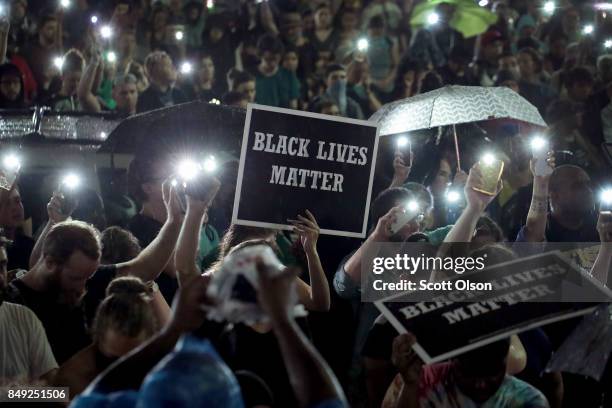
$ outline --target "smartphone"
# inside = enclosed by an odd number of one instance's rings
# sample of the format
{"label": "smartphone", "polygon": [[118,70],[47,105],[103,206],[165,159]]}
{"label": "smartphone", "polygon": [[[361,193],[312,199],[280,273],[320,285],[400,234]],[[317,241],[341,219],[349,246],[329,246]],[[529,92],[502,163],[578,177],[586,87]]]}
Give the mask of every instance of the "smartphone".
{"label": "smartphone", "polygon": [[391,226],[391,233],[395,234],[402,229],[405,225],[414,220],[417,220],[417,222],[421,222],[424,216],[423,215],[420,208],[415,209],[411,209],[406,207],[396,218],[395,222]]}
{"label": "smartphone", "polygon": [[534,172],[536,176],[546,176],[551,175],[553,171],[552,167],[548,165],[547,161],[548,155],[547,149],[540,149],[533,152],[533,158],[535,159],[534,168]]}
{"label": "smartphone", "polygon": [[79,201],[78,196],[77,189],[73,189],[66,187],[64,183],[60,183],[58,191],[62,196],[62,202],[61,211],[63,215],[70,216],[78,206]]}
{"label": "smartphone", "polygon": [[218,183],[212,175],[203,173],[197,177],[193,180],[188,182],[185,189],[185,194],[190,196],[198,200],[203,201],[207,200],[212,190]]}
{"label": "smartphone", "polygon": [[483,180],[483,185],[476,187],[472,187],[474,190],[491,196],[496,194],[499,181],[501,178],[504,167],[504,161],[497,159],[493,159],[492,161],[485,163],[483,160],[479,161],[479,167],[481,171]]}

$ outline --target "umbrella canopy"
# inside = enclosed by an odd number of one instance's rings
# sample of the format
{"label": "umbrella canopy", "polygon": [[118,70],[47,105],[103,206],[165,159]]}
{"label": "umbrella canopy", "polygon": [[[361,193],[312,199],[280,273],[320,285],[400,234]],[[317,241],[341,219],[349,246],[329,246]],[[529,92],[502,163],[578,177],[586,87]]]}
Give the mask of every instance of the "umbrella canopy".
{"label": "umbrella canopy", "polygon": [[449,125],[483,121],[495,119],[509,119],[532,125],[543,127],[547,126],[536,107],[531,104],[521,96],[507,87],[453,86],[439,88],[430,92],[386,104],[369,119],[380,124],[380,135],[388,135]]}
{"label": "umbrella canopy", "polygon": [[198,149],[206,149],[212,151],[223,151],[239,155],[240,147],[246,115],[246,111],[242,109],[196,101],[156,110],[130,117],[119,124],[108,137],[104,144],[99,148],[98,153],[111,153],[134,154],[141,152],[146,148],[160,148],[173,153]]}
{"label": "umbrella canopy", "polygon": [[436,6],[443,3],[454,5],[455,9],[453,16],[449,22],[449,26],[460,32],[466,38],[472,37],[484,33],[490,25],[496,23],[498,16],[487,9],[479,6],[472,0],[430,0],[416,6],[413,11],[411,20],[410,21],[411,25],[418,28],[427,25],[431,13],[435,12]]}

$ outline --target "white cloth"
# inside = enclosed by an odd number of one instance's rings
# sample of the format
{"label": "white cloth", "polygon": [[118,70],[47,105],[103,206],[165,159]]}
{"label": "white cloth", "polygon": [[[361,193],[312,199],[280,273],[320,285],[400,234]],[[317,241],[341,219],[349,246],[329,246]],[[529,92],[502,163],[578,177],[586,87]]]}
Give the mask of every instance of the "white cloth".
{"label": "white cloth", "polygon": [[0,385],[15,384],[27,384],[38,379],[43,375],[58,367],[50,346],[44,329],[41,322],[29,308],[13,303],[5,302],[0,305]]}

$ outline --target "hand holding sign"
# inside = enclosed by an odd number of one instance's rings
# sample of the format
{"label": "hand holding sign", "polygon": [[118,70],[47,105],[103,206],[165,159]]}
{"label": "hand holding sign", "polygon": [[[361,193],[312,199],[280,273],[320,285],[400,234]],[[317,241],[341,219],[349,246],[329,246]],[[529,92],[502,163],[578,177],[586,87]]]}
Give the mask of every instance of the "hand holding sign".
{"label": "hand holding sign", "polygon": [[410,332],[399,335],[394,339],[392,347],[392,362],[397,368],[404,382],[404,385],[418,385],[420,379],[423,363],[419,356],[414,352],[413,347],[416,343],[416,337]]}
{"label": "hand holding sign", "polygon": [[316,246],[320,231],[319,227],[313,214],[308,210],[305,211],[308,218],[298,215],[298,220],[289,219],[288,222],[294,225],[294,231],[300,235],[300,240],[305,252],[308,254],[316,252]]}

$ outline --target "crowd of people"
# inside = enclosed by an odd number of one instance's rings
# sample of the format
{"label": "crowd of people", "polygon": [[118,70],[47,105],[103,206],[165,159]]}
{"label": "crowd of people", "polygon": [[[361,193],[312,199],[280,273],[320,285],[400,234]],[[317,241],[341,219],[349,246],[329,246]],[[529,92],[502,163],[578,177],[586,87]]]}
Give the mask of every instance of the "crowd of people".
{"label": "crowd of people", "polygon": [[[416,28],[409,23],[418,1],[371,0],[287,1],[278,0],[115,2],[16,0],[0,6],[0,54],[0,109],[23,109],[40,104],[62,112],[112,112],[122,117],[195,100],[244,108],[249,102],[366,120],[387,103],[450,85],[509,86],[537,108],[550,126],[545,133],[550,149],[547,173],[535,170],[525,129],[512,123],[462,125],[461,164],[451,134],[430,132],[409,153],[380,147],[369,215],[369,233],[365,240],[322,235],[314,213],[295,214],[292,232],[231,224],[239,163],[236,157],[226,158],[197,195],[171,183],[174,158],[165,150],[144,145],[128,166],[126,199],[139,209],[119,216],[99,193],[82,189],[75,198],[59,190],[39,201],[23,179],[0,192],[0,386],[29,385],[67,386],[73,407],[129,406],[344,407],[612,407],[612,361],[608,361],[601,380],[545,369],[549,359],[580,322],[579,317],[520,333],[438,364],[425,365],[411,347],[419,340],[413,333],[400,335],[372,304],[361,302],[362,263],[366,253],[380,242],[470,243],[469,250],[506,262],[518,256],[505,243],[598,243],[587,271],[603,285],[609,284],[612,261],[612,218],[598,206],[597,192],[609,182],[610,168],[602,145],[612,141],[612,53],[612,24],[606,10],[588,2],[504,0],[478,2],[497,16],[497,21],[479,36],[467,38],[451,27],[458,9],[452,2],[434,2],[435,23]],[[223,262],[244,249],[263,246],[272,250],[287,269],[278,276],[259,258],[256,262],[258,288],[252,298],[269,317],[264,324],[228,324],[207,319],[205,312],[219,305],[206,292],[211,280],[224,273]],[[496,192],[489,196],[473,189],[484,181],[476,156],[482,144],[493,147],[506,164]],[[392,227],[407,201],[417,200],[423,214],[395,232]],[[307,317],[293,317],[293,294],[308,312]],[[450,191],[459,192],[461,200],[448,200]]]}

